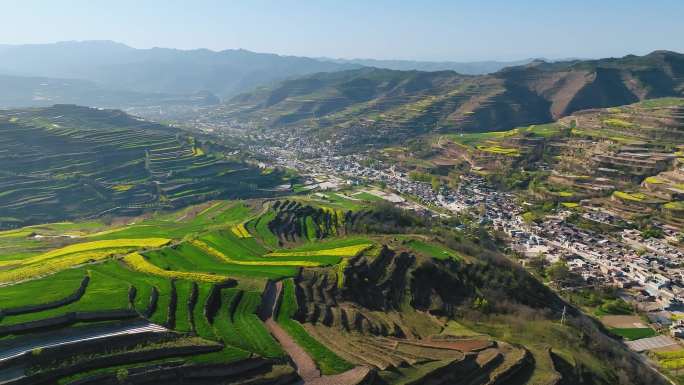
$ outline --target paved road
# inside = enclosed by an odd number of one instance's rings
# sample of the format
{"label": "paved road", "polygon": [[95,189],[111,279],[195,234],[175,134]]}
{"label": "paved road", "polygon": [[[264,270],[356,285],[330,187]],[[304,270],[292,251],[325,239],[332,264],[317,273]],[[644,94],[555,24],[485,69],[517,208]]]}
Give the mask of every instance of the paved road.
{"label": "paved road", "polygon": [[48,333],[38,336],[33,336],[30,338],[19,338],[4,342],[0,347],[0,362],[14,358],[31,351],[35,349],[53,347],[101,339],[128,334],[135,334],[149,332],[165,332],[169,330],[158,325],[147,322],[137,322],[120,325],[107,325],[103,327],[83,328],[84,329],[73,328],[61,333]]}

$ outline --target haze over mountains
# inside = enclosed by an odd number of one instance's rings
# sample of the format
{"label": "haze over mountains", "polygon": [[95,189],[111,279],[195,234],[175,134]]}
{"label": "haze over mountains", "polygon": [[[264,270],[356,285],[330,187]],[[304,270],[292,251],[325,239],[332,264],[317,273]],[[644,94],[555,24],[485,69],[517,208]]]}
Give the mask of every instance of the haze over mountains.
{"label": "haze over mountains", "polygon": [[535,59],[527,59],[511,61],[478,61],[468,62],[446,61],[426,61],[404,60],[355,59],[336,59],[322,58],[322,60],[345,64],[354,64],[368,67],[372,67],[406,71],[454,71],[461,74],[472,75],[481,75],[496,72],[504,68],[512,66],[524,65],[533,61]]}
{"label": "haze over mountains", "polygon": [[138,49],[110,41],[72,41],[50,44],[0,45],[0,87],[4,90],[0,95],[0,106],[12,107],[36,105],[45,106],[57,103],[69,103],[93,105],[105,107],[120,107],[143,104],[212,103],[214,99],[205,99],[206,94],[195,95],[199,92],[209,92],[221,98],[228,98],[255,88],[290,78],[316,73],[355,69],[367,66],[400,70],[421,70],[425,71],[450,70],[466,74],[480,74],[494,72],[508,66],[527,63],[531,60],[512,62],[476,62],[470,63],[356,59],[350,60],[285,56],[238,50],[211,51],[206,49],[184,50],[164,48]]}
{"label": "haze over mountains", "polygon": [[182,95],[208,91],[222,97],[228,97],[264,84],[289,77],[319,72],[358,68],[358,65],[330,63],[308,58],[256,53],[243,50],[228,50],[217,52],[204,49],[187,51],[163,48],[137,49],[118,43],[107,41],[87,41],[83,42],[63,42],[52,44],[5,46],[0,47],[0,73],[6,75],[87,80],[96,83],[103,88],[120,91]]}
{"label": "haze over mountains", "polygon": [[296,127],[314,131],[321,136],[356,143],[392,143],[419,134],[434,132],[503,130],[523,125],[549,122],[581,109],[616,106],[656,97],[681,96],[684,91],[684,55],[667,51],[657,51],[642,57],[632,55],[617,59],[577,60],[550,63],[541,60],[514,62],[443,63],[382,60],[339,60],[273,55],[240,50],[211,51],[206,49],[184,50],[162,48],[138,49],[110,41],[86,41],[25,45],[0,45],[0,106],[42,106],[63,103],[122,108],[145,106],[215,106],[205,112],[213,119],[254,128],[275,129]]}

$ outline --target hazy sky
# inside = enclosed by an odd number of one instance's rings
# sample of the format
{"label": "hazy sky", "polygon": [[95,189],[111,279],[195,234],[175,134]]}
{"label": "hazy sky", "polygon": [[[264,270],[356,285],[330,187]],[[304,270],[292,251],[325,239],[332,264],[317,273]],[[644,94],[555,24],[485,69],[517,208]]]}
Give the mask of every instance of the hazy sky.
{"label": "hazy sky", "polygon": [[69,40],[114,40],[139,48],[159,47],[224,49],[237,48],[291,55],[355,58],[388,58],[434,60],[472,60],[505,59],[621,56],[628,53],[643,54],[656,49],[666,49],[684,52],[684,0],[415,0],[411,1],[397,0],[187,0],[0,0],[2,19],[0,23],[0,44],[41,43]]}

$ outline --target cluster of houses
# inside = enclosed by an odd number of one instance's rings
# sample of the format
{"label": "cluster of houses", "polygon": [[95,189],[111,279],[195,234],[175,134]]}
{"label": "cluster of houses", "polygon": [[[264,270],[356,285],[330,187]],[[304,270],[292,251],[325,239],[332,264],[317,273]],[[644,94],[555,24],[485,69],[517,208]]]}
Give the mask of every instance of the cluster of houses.
{"label": "cluster of houses", "polygon": [[569,268],[583,278],[584,284],[615,287],[623,289],[625,298],[643,310],[650,311],[681,308],[684,300],[684,270],[681,265],[684,253],[660,239],[643,239],[637,230],[624,230],[615,238],[610,238],[602,234],[579,228],[566,221],[567,213],[562,213],[557,216],[547,218],[542,224],[525,226],[520,220],[509,223],[508,232],[515,250],[529,257],[543,254],[550,263],[559,260],[566,261]]}

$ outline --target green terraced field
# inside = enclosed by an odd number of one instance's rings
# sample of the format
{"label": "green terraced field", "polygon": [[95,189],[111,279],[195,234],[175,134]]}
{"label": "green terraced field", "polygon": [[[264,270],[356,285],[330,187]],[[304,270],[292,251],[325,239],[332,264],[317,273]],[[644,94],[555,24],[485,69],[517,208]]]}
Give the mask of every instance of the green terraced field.
{"label": "green terraced field", "polygon": [[276,247],[278,244],[278,239],[268,228],[268,223],[275,218],[275,213],[270,211],[265,214],[253,220],[248,222],[246,226],[249,232],[254,235],[261,239],[264,244],[271,247]]}
{"label": "green terraced field", "polygon": [[[3,232],[0,238],[0,250],[17,250],[28,243],[34,251],[18,260],[15,255],[0,255],[7,262],[5,274],[18,269],[11,264],[35,260],[49,260],[75,255],[104,247],[136,245],[151,249],[139,257],[164,274],[151,274],[146,268],[138,269],[130,256],[114,256],[71,270],[67,264],[47,276],[0,288],[0,297],[6,309],[54,302],[72,295],[86,275],[91,278],[83,296],[74,302],[44,310],[15,315],[7,315],[0,319],[0,325],[11,325],[63,315],[72,312],[131,309],[159,324],[170,324],[177,331],[194,332],[205,338],[252,342],[238,347],[276,357],[283,352],[273,347],[272,338],[268,337],[255,314],[260,301],[260,290],[267,279],[277,279],[296,276],[299,265],[333,265],[339,262],[341,256],[325,251],[353,248],[355,254],[365,249],[372,242],[367,238],[334,239],[330,241],[306,243],[292,249],[275,249],[270,246],[277,237],[268,230],[268,223],[275,217],[271,210],[256,215],[254,209],[242,203],[219,201],[174,212],[154,215],[144,220],[111,227],[98,221],[48,224]],[[235,279],[243,289],[223,289],[234,294],[240,292],[238,304],[225,303],[227,313],[219,312],[216,319],[228,319],[236,328],[239,338],[230,337],[226,325],[209,324],[202,311],[212,284],[201,279],[202,275]],[[230,229],[247,220],[246,231],[253,229],[248,223],[263,223],[255,233],[256,237],[239,237]],[[188,237],[195,238],[235,261],[227,262],[187,241]],[[198,289],[197,303],[191,313],[186,305],[196,284]],[[184,278],[175,281],[175,296],[172,289],[173,272],[182,272]],[[156,306],[151,307],[152,293],[156,293]],[[200,281],[194,284],[191,277],[196,275]],[[122,254],[132,252],[131,248],[122,250]],[[61,238],[68,232],[73,238]],[[225,300],[230,302],[230,295],[224,294]],[[42,238],[29,238],[39,233]],[[175,301],[175,309],[168,308]],[[170,241],[174,245],[162,246]]]}
{"label": "green terraced field", "polygon": [[250,351],[255,351],[267,357],[279,357],[283,355],[283,351],[272,336],[268,332],[255,313],[261,301],[261,293],[248,291],[241,294],[239,303],[236,305],[230,315],[231,322],[238,334],[244,340]]}
{"label": "green terraced field", "polygon": [[364,245],[372,243],[372,241],[369,237],[357,236],[351,236],[347,237],[338,237],[331,239],[327,239],[304,243],[296,247],[285,249],[280,249],[277,251],[281,251],[293,253],[327,250],[346,247]]}
{"label": "green terraced field", "polygon": [[[369,343],[369,359],[374,362],[398,362],[403,352],[382,352],[379,337],[396,327],[416,333],[439,333],[432,317],[409,307],[412,285],[398,288],[403,304],[385,311],[380,308],[369,309],[342,296],[354,290],[371,297],[383,290],[392,298],[387,282],[410,282],[400,274],[433,274],[420,268],[436,260],[465,258],[423,234],[368,234],[353,231],[353,215],[331,207],[305,204],[296,200],[284,201],[212,201],[179,210],[108,223],[93,220],[39,225],[0,233],[0,273],[10,272],[31,261],[68,261],[75,255],[119,246],[119,253],[82,261],[77,265],[66,265],[23,282],[0,286],[0,345],[43,333],[110,327],[146,320],[171,329],[161,342],[148,334],[126,346],[111,348],[80,352],[80,343],[64,349],[69,358],[30,369],[45,372],[56,365],[65,367],[80,362],[93,364],[76,373],[59,374],[55,377],[61,384],[99,374],[119,379],[143,370],[141,360],[148,365],[183,365],[184,371],[208,365],[250,367],[252,359],[271,358],[276,365],[247,372],[264,380],[281,375],[277,367],[290,368],[286,351],[270,333],[263,321],[262,297],[270,304],[275,297],[268,296],[273,281],[282,281],[283,287],[274,319],[310,357],[324,375],[338,374],[369,362],[342,349],[363,349],[363,343]],[[400,370],[381,368],[384,378],[406,381],[422,361],[409,355]],[[332,342],[323,337],[328,323],[337,328]],[[394,256],[379,246],[388,242],[398,253]],[[540,372],[552,373],[549,361],[542,361]],[[481,280],[464,276],[461,285]],[[154,352],[154,357],[139,358],[142,352]],[[28,359],[35,360],[43,353],[29,353]],[[475,266],[459,273],[478,272]],[[437,295],[437,286],[426,291]],[[469,256],[467,266],[477,262]],[[308,234],[302,226],[316,230]],[[384,324],[385,332],[375,328]]]}
{"label": "green terraced field", "polygon": [[[5,325],[10,325],[63,315],[69,312],[80,311],[88,311],[109,310],[126,309],[128,306],[128,297],[129,283],[118,279],[113,279],[109,276],[98,271],[84,268],[75,270],[82,277],[87,273],[90,277],[90,283],[85,293],[81,299],[74,303],[53,309],[37,312],[3,317],[0,321],[0,326]],[[59,274],[42,279],[48,281],[40,283],[37,287],[41,286],[46,287],[59,285],[61,282]],[[34,304],[38,304],[48,302],[52,296],[47,292],[36,293],[33,298]]]}
{"label": "green terraced field", "polygon": [[462,257],[456,252],[445,247],[438,245],[434,243],[429,243],[415,239],[409,239],[405,242],[408,247],[416,252],[424,254],[427,256],[432,257],[438,259],[461,259]]}
{"label": "green terraced field", "polygon": [[226,230],[221,231],[209,233],[201,237],[200,240],[206,243],[229,256],[233,259],[240,260],[251,260],[256,257],[264,254],[266,250],[255,238],[238,238],[232,231]]}
{"label": "green terraced field", "polygon": [[4,309],[13,308],[35,304],[38,302],[42,303],[46,303],[58,300],[66,297],[74,292],[80,285],[85,273],[82,269],[69,269],[58,273],[46,279],[31,280],[26,282],[5,287],[0,292],[0,309]]}
{"label": "green terraced field", "polygon": [[296,274],[296,268],[288,266],[255,266],[224,263],[212,256],[206,253],[189,243],[184,243],[173,249],[168,248],[146,254],[150,262],[166,270],[172,270],[194,272],[201,272],[205,273],[210,272],[230,276],[236,276],[260,278],[271,278],[275,279],[283,277],[292,276]]}
{"label": "green terraced field", "polygon": [[230,149],[212,145],[213,151],[197,152],[198,141],[188,134],[174,128],[134,118],[119,111],[94,109],[67,105],[59,105],[48,108],[0,111],[0,163],[3,167],[0,173],[0,219],[0,229],[28,224],[109,214],[132,215],[155,209],[184,207],[189,204],[213,199],[273,195],[269,190],[282,182],[279,170],[264,175],[260,170],[225,155]]}

